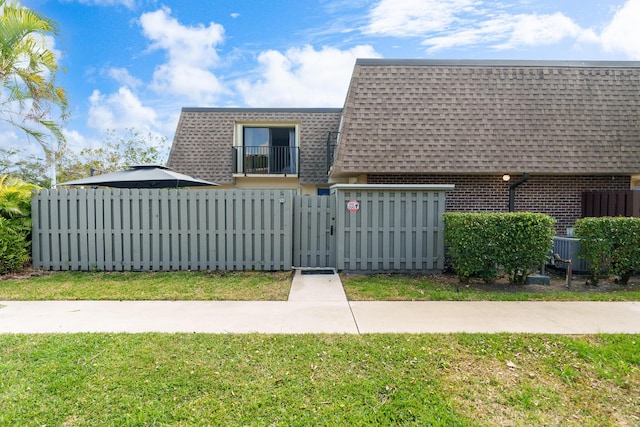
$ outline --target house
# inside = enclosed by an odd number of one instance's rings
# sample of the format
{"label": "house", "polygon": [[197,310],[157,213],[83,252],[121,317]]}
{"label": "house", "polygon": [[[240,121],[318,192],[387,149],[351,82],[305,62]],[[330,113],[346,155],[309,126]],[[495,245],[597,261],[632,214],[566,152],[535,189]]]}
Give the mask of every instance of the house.
{"label": "house", "polygon": [[219,189],[238,188],[295,189],[304,194],[328,194],[329,189],[328,174],[328,161],[332,157],[341,116],[341,109],[320,108],[183,108],[180,117],[167,165],[178,171],[220,184]]}
{"label": "house", "polygon": [[455,190],[447,194],[447,211],[508,211],[510,202],[514,210],[548,213],[556,218],[560,235],[581,216],[581,194],[585,191],[623,190],[640,186],[640,62],[395,60],[360,59],[356,62],[343,109],[183,109],[169,160],[170,168],[228,186],[249,187],[299,188],[303,194],[322,194],[331,183],[404,184],[455,184]]}

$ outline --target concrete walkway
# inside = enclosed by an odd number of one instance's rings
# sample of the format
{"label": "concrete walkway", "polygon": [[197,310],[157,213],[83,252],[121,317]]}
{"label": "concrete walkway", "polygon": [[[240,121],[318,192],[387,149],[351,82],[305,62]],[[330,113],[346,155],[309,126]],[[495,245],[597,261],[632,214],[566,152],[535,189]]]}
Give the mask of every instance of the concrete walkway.
{"label": "concrete walkway", "polygon": [[454,333],[458,332],[481,333],[511,332],[520,333],[583,334],[608,333],[640,333],[640,302],[359,302],[348,302],[338,274],[304,275],[298,270],[294,277],[288,301],[122,301],[46,301],[40,302],[0,301],[0,333],[139,332],[268,333]]}

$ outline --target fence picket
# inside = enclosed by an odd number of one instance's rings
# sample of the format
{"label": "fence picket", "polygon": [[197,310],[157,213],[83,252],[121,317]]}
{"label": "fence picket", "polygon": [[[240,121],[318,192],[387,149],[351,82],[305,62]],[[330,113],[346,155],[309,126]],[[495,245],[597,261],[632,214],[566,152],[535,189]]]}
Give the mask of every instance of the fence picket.
{"label": "fence picket", "polygon": [[273,217],[272,206],[269,200],[261,199],[261,208],[263,212],[262,217],[262,226],[264,238],[265,264],[264,269],[268,270],[273,269],[273,267],[270,261],[274,255],[273,244],[273,223],[274,219]]}
{"label": "fence picket", "polygon": [[278,231],[280,238],[281,256],[279,256],[276,270],[287,270],[291,269],[292,253],[292,240],[293,236],[292,234],[293,196],[291,192],[280,192],[280,196],[279,201],[281,222]]}
{"label": "fence picket", "polygon": [[114,198],[103,196],[103,228],[104,258],[103,270],[108,271],[113,270],[113,246],[114,242],[113,225],[113,210]]}
{"label": "fence picket", "polygon": [[428,238],[425,236],[424,211],[425,202],[431,195],[431,193],[427,194],[417,193],[416,196],[414,217],[415,221],[414,225],[415,229],[414,237],[415,236],[414,244],[415,250],[415,263],[413,267],[415,270],[429,269],[428,263],[425,257],[425,251],[423,251],[423,239]]}
{"label": "fence picket", "polygon": [[[51,247],[62,247],[62,242],[61,229],[63,218],[60,209],[60,193],[56,191],[51,195],[55,198],[52,205],[50,221],[52,226],[50,232],[50,243]],[[61,250],[51,253],[51,261],[60,268],[62,267]]]}
{"label": "fence picket", "polygon": [[[272,213],[272,220],[270,223],[270,237],[272,245],[273,256],[277,258],[280,253],[281,248],[280,244],[279,235],[277,232],[279,224],[281,219],[279,213],[280,213],[278,201],[279,198],[275,198],[277,199],[266,200],[266,205],[268,205]],[[270,267],[275,270],[277,267],[275,264]]]}
{"label": "fence picket", "polygon": [[42,229],[40,221],[41,207],[40,209],[41,201],[39,195],[33,194],[31,201],[32,229],[32,264],[35,269],[43,269],[42,262],[41,233]]}
{"label": "fence picket", "polygon": [[252,223],[252,216],[254,215],[253,206],[256,197],[250,197],[248,198],[243,198],[241,202],[242,210],[241,225],[243,241],[242,244],[243,252],[240,256],[242,263],[242,269],[245,270],[259,269],[259,267],[255,265],[256,261],[254,253],[254,245],[253,241],[254,235]]}
{"label": "fence picket", "polygon": [[216,194],[216,248],[217,256],[216,269],[222,270],[226,269],[227,250],[226,239],[227,230],[226,209],[227,197],[225,196]]}
{"label": "fence picket", "polygon": [[124,270],[123,259],[123,221],[122,223],[123,215],[123,190],[118,189],[111,193],[113,216],[112,222],[113,224],[112,228],[113,240],[113,259],[112,261],[114,270]]}
{"label": "fence picket", "polygon": [[253,252],[255,267],[257,269],[265,269],[265,259],[263,255],[264,249],[264,234],[262,226],[261,228],[261,223],[263,215],[262,209],[262,199],[258,199],[252,198],[252,208],[251,212],[252,216],[251,221],[251,226],[254,234],[253,239],[254,239],[253,248]]}
{"label": "fence picket", "polygon": [[196,228],[195,233],[197,251],[196,264],[192,266],[193,269],[202,270],[208,270],[207,257],[207,231],[206,222],[207,218],[206,205],[206,192],[198,192],[194,194],[197,209],[195,223]]}

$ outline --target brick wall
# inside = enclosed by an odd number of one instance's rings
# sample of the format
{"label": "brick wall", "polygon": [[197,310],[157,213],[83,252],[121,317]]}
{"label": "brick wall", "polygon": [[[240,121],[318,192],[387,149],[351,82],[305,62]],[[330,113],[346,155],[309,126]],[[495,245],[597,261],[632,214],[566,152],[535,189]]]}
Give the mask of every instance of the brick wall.
{"label": "brick wall", "polygon": [[[556,228],[558,235],[566,235],[566,227],[571,227],[581,216],[581,192],[589,191],[627,190],[630,185],[629,177],[619,176],[534,176],[515,190],[515,211],[528,211],[548,214],[557,219]],[[397,175],[369,174],[366,183],[375,184],[455,184],[455,190],[447,193],[446,211],[478,212],[508,212],[509,186],[522,178],[522,176],[512,176],[510,182],[503,182],[502,176],[436,175]]]}

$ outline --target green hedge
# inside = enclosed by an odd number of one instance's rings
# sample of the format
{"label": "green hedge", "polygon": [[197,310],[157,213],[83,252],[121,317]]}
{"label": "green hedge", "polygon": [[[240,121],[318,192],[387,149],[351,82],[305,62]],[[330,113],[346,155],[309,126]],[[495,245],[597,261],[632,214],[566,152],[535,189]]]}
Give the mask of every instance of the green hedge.
{"label": "green hedge", "polygon": [[601,217],[597,218],[583,218],[576,221],[575,234],[580,240],[580,250],[579,254],[588,264],[591,275],[591,284],[597,285],[600,273],[604,271],[619,276],[619,283],[626,284],[634,271],[640,271],[640,218],[626,217]]}
{"label": "green hedge", "polygon": [[555,219],[544,213],[444,213],[445,239],[453,265],[461,281],[465,282],[474,277],[490,281],[497,277],[500,270],[505,271],[511,284],[523,284],[527,276],[541,267],[545,262],[553,243]]}

